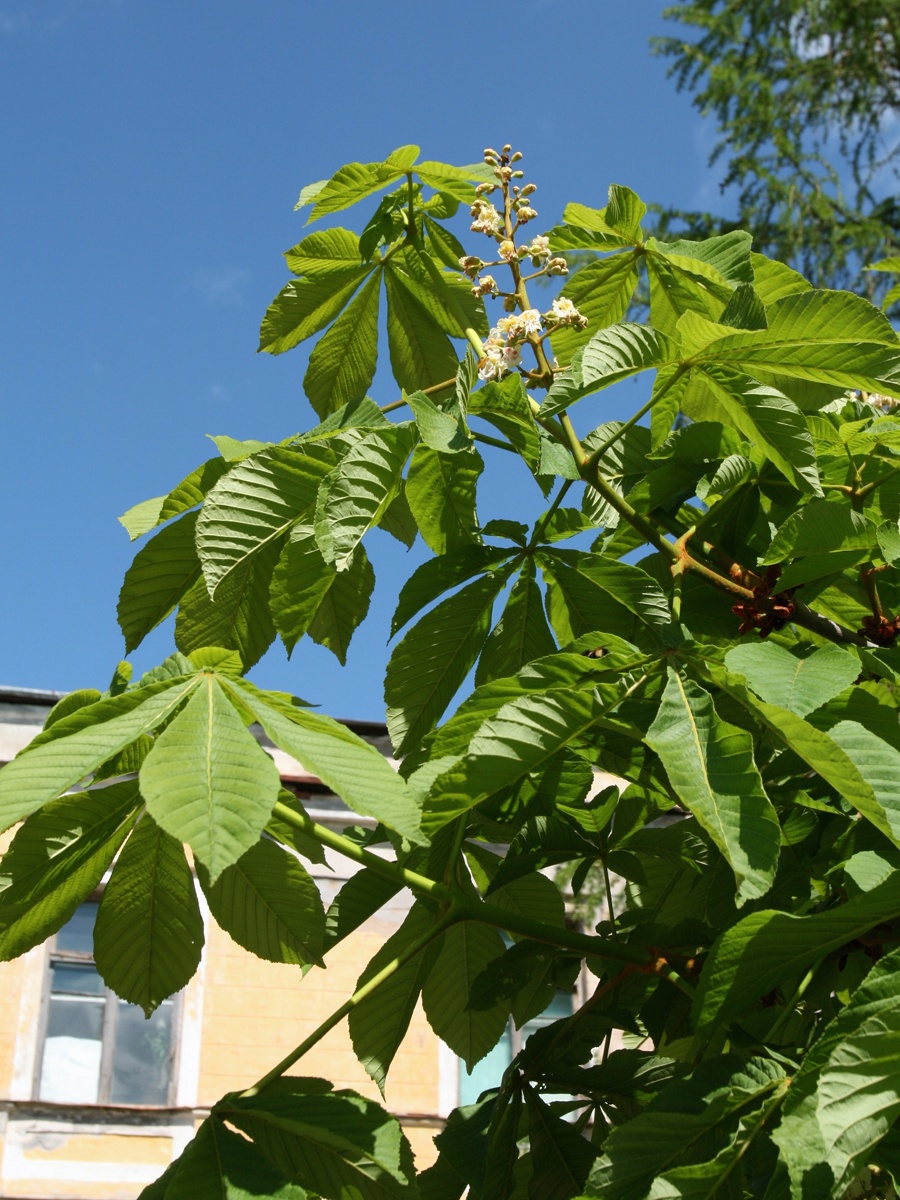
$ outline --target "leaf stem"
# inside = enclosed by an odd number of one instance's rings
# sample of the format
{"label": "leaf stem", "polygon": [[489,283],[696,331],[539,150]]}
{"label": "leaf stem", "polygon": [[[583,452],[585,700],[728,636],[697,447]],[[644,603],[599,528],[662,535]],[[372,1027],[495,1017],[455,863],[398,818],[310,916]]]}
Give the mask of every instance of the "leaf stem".
{"label": "leaf stem", "polygon": [[533,553],[552,517],[559,507],[574,481],[570,480],[564,480],[559,491],[550,506],[537,523],[532,536],[525,550],[526,554]]}
{"label": "leaf stem", "polygon": [[331,1031],[340,1021],[395,973],[424,949],[438,936],[461,919],[459,909],[452,904],[449,909],[423,934],[408,946],[379,972],[359,988],[337,1009],[333,1012],[303,1041],[255,1084],[241,1093],[241,1098],[250,1098],[258,1094],[282,1075]]}
{"label": "leaf stem", "polygon": [[[425,395],[430,395],[447,389],[454,386],[456,382],[455,376],[448,380],[443,381],[425,388],[415,389]],[[406,396],[402,396],[397,400],[386,405],[380,406],[380,412],[385,413],[401,408],[407,404],[408,400]]]}
{"label": "leaf stem", "polygon": [[649,412],[659,402],[690,367],[686,363],[681,363],[661,388],[653,393],[650,398],[629,420],[625,422],[596,449],[592,451],[584,466],[591,467],[599,463],[611,447],[618,441]]}
{"label": "leaf stem", "polygon": [[582,934],[567,928],[544,923],[480,900],[473,902],[442,883],[424,876],[374,854],[345,837],[313,821],[306,813],[293,809],[278,800],[274,810],[278,816],[326,846],[388,878],[432,899],[452,906],[459,919],[478,921],[549,944],[573,949],[583,954],[626,962],[666,978],[687,995],[693,996],[693,988],[668,966],[663,959],[649,960],[645,952],[594,936]]}

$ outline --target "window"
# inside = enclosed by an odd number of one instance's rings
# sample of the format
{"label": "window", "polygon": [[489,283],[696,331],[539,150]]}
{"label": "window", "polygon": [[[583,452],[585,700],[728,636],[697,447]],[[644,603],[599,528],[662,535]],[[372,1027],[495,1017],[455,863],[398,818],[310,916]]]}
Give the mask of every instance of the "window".
{"label": "window", "polygon": [[51,944],[45,1032],[38,1070],[37,1099],[70,1104],[123,1104],[163,1106],[170,1104],[176,1002],[165,1000],[147,1021],[141,1009],[117,998],[105,985],[94,964],[92,950],[97,903],[80,905],[72,919],[58,933]]}
{"label": "window", "polygon": [[504,1072],[514,1057],[522,1049],[530,1034],[560,1018],[571,1016],[573,1009],[573,996],[565,991],[558,991],[550,1005],[538,1016],[525,1023],[518,1031],[510,1020],[499,1042],[469,1073],[466,1069],[464,1062],[460,1061],[459,1088],[459,1105],[474,1104],[482,1092],[499,1086]]}

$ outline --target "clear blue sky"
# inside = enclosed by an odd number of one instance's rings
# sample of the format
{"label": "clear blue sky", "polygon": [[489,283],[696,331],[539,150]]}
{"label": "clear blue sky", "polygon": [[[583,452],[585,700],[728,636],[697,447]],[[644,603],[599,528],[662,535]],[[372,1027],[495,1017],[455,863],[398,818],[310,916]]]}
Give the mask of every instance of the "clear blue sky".
{"label": "clear blue sky", "polygon": [[[627,183],[648,200],[685,205],[716,202],[706,160],[714,134],[665,78],[665,63],[649,54],[647,37],[664,29],[657,0],[519,0],[514,6],[456,3],[271,0],[8,0],[0,5],[0,124],[2,128],[0,377],[3,447],[0,684],[62,689],[105,685],[124,648],[114,615],[118,587],[134,551],[115,517],[135,502],[164,492],[213,451],[205,433],[277,440],[313,423],[301,386],[306,355],[301,349],[279,358],[255,354],[259,319],[287,276],[279,254],[302,237],[304,216],[291,211],[301,185],[327,176],[347,160],[379,160],[398,144],[419,143],[426,157],[461,163],[478,160],[482,146],[510,141],[525,153],[528,174],[537,184],[535,233],[554,224],[568,199],[601,206],[610,182]],[[294,691],[339,716],[381,719],[385,645],[393,596],[412,564],[384,534],[372,549],[378,585],[370,619],[357,634],[347,671],[306,638],[289,663],[278,645],[251,674],[260,684]],[[138,671],[152,665],[172,649],[170,622],[133,656]],[[596,411],[596,421],[620,415],[633,393]],[[375,399],[394,399],[390,381],[376,382]]]}

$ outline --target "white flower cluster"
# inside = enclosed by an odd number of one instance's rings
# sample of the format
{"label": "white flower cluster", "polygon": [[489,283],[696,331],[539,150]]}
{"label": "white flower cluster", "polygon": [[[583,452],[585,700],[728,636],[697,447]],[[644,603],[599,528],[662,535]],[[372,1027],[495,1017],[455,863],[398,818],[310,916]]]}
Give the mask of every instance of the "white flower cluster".
{"label": "white flower cluster", "polygon": [[503,231],[503,221],[501,215],[494,205],[488,201],[478,197],[473,203],[470,210],[473,221],[470,229],[475,232],[481,232],[494,237]]}
{"label": "white flower cluster", "polygon": [[484,356],[479,362],[479,379],[487,381],[502,378],[521,363],[521,344],[528,335],[540,335],[542,328],[542,317],[537,309],[529,309],[524,312],[510,315],[499,320],[497,326],[493,328],[484,343]]}
{"label": "white flower cluster", "polygon": [[588,319],[580,313],[571,300],[565,297],[561,297],[554,300],[550,311],[544,314],[545,321],[555,326],[566,325],[581,329],[585,328],[588,323]]}

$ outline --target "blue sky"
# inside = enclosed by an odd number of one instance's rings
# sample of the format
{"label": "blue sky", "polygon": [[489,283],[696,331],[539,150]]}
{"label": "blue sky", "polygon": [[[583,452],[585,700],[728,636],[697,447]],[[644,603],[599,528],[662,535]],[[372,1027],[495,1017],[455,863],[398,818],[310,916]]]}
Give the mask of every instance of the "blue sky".
{"label": "blue sky", "polygon": [[[509,141],[525,153],[528,177],[537,182],[535,233],[554,224],[568,199],[601,206],[610,182],[627,183],[646,199],[687,206],[717,199],[706,160],[714,135],[665,77],[665,63],[649,54],[648,37],[665,29],[656,0],[520,0],[513,6],[338,0],[316,5],[297,0],[216,0],[8,0],[0,5],[0,125],[2,129],[0,374],[3,464],[0,684],[61,689],[105,685],[124,648],[114,615],[118,588],[134,550],[115,517],[137,501],[164,492],[213,451],[205,433],[277,440],[313,423],[302,389],[304,350],[276,358],[256,354],[258,321],[287,276],[280,254],[303,236],[305,216],[292,212],[300,188],[351,160],[379,160],[398,144],[419,143],[425,157],[460,163],[478,160],[483,145]],[[289,662],[276,645],[251,675],[258,683],[296,692],[337,716],[380,719],[387,633],[393,597],[414,563],[384,534],[371,549],[379,584],[369,620],[357,634],[347,669],[306,639]],[[171,626],[166,624],[133,657],[138,671],[171,651]],[[637,392],[627,388],[595,410],[593,423],[631,410]],[[522,475],[502,490],[504,515],[517,516],[507,488],[522,486],[521,511],[540,511]],[[390,379],[377,380],[373,394],[381,404],[396,397]],[[497,489],[487,493],[482,516],[500,515]]]}

